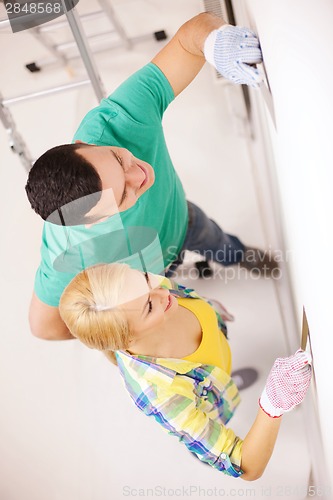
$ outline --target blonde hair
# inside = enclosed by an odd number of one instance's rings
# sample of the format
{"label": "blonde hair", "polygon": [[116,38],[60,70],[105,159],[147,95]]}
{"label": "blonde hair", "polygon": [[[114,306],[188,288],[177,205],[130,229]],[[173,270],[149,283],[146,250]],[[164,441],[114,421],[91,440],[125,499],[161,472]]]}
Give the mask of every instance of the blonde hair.
{"label": "blonde hair", "polygon": [[111,264],[104,264],[90,267],[79,273],[66,287],[60,299],[59,310],[61,317],[70,331],[72,335],[89,347],[103,351],[110,361],[117,365],[115,351],[121,349],[125,349],[129,346],[130,336],[129,326],[125,312],[118,307],[120,295],[125,286],[125,276],[130,267],[126,264],[115,263]]}

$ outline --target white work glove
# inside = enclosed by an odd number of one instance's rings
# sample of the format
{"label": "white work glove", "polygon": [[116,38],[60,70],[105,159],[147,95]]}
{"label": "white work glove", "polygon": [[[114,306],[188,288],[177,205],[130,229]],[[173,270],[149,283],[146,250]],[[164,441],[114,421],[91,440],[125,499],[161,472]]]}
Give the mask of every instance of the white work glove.
{"label": "white work glove", "polygon": [[266,385],[259,400],[259,405],[264,412],[271,417],[279,417],[284,413],[289,411],[302,402],[305,396],[310,384],[312,372],[311,363],[311,358],[310,354],[299,349],[295,354],[289,357],[276,359],[266,382]]}
{"label": "white work glove", "polygon": [[263,80],[263,78],[255,67],[250,65],[262,62],[262,55],[258,39],[255,33],[247,28],[228,25],[224,25],[217,29],[212,31],[205,40],[204,47],[204,54],[207,61],[214,66],[221,75],[232,82],[239,84],[246,84],[257,89]]}

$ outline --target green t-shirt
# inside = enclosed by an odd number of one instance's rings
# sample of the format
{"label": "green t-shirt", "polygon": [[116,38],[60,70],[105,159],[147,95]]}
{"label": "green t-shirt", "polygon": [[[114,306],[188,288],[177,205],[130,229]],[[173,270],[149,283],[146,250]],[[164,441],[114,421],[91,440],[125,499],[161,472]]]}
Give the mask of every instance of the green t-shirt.
{"label": "green t-shirt", "polygon": [[167,79],[156,65],[150,63],[130,77],[107,98],[102,100],[99,106],[93,109],[85,116],[74,137],[84,142],[104,146],[109,145],[127,148],[137,157],[151,164],[155,172],[155,181],[152,187],[141,196],[133,207],[89,228],[82,226],[63,226],[45,222],[43,230],[41,253],[41,262],[36,274],[35,283],[35,292],[41,301],[52,306],[58,306],[60,297],[65,287],[76,274],[90,265],[106,262],[121,261],[127,262],[133,267],[161,274],[165,268],[175,259],[183,244],[187,230],[188,216],[184,190],[170,158],[163,133],[162,122],[163,113],[174,98],[174,93]]}

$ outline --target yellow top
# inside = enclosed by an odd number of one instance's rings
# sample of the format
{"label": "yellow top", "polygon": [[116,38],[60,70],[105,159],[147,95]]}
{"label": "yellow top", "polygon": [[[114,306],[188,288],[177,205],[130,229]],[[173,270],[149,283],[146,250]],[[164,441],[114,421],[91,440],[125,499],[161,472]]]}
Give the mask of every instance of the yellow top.
{"label": "yellow top", "polygon": [[202,330],[202,337],[200,345],[196,351],[182,359],[203,364],[210,364],[222,368],[226,373],[231,374],[231,363],[232,359],[229,344],[223,333],[219,330],[216,316],[213,308],[205,301],[200,299],[184,298],[177,298],[178,302],[180,306],[184,307],[194,313],[200,323]]}

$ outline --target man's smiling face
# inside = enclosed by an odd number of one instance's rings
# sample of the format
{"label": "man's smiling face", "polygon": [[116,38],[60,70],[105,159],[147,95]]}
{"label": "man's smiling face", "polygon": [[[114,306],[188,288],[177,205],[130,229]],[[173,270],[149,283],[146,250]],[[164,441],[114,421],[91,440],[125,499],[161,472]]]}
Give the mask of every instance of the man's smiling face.
{"label": "man's smiling face", "polygon": [[[133,156],[131,152],[127,149],[114,146],[102,146],[88,145],[77,150],[75,153],[80,155],[93,165],[101,180],[103,192],[100,200],[86,216],[93,217],[99,214],[104,214],[109,217],[115,213],[124,211],[134,206],[140,196],[148,190],[153,185],[155,178],[154,171],[151,165]],[[112,203],[109,202],[112,197]]]}

